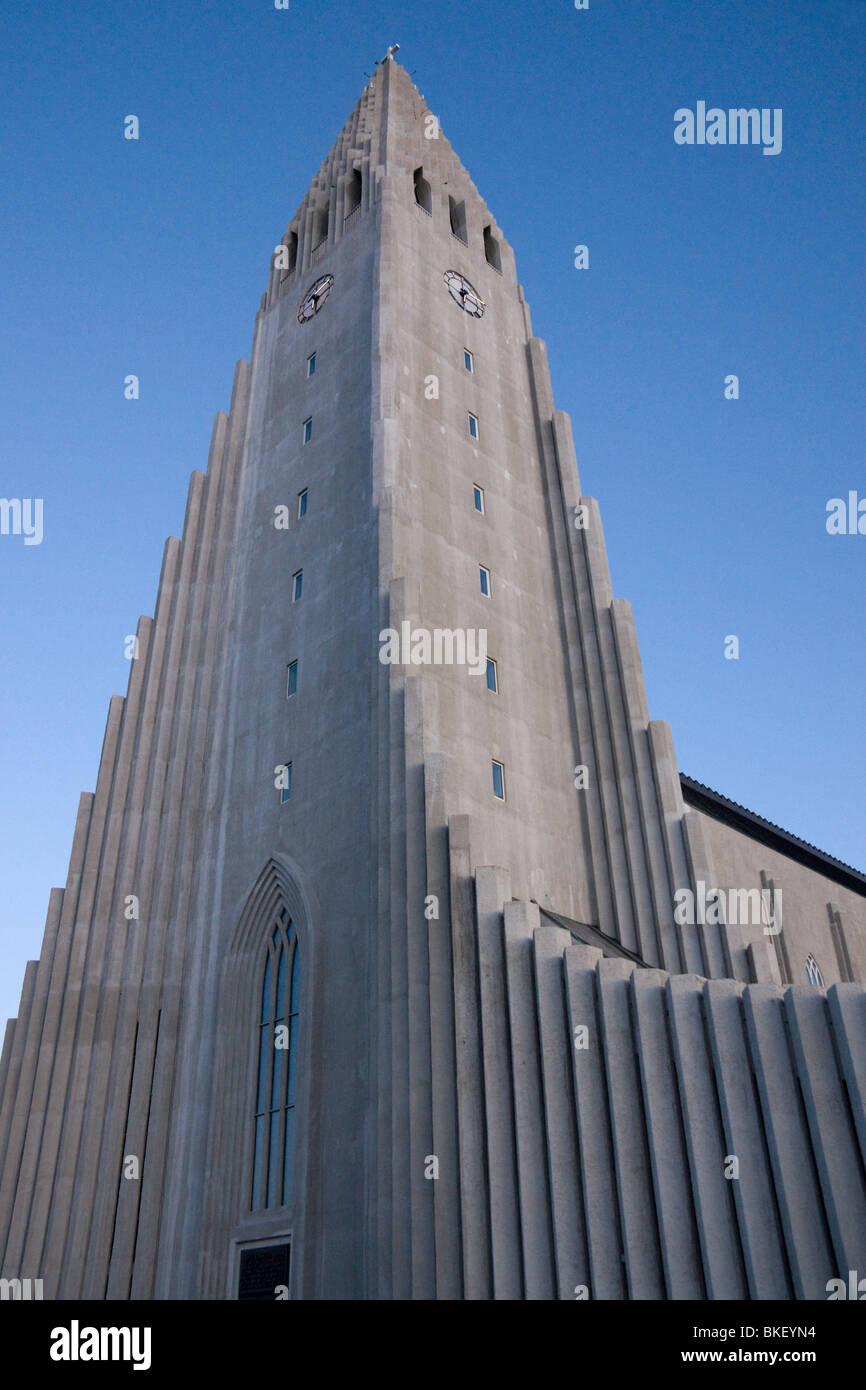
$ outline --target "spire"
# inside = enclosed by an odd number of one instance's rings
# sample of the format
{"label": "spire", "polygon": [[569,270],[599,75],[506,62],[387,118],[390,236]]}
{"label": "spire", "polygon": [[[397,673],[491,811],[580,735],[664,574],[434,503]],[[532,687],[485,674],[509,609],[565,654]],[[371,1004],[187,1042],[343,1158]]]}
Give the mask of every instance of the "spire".
{"label": "spire", "polygon": [[302,277],[313,271],[359,217],[379,200],[379,183],[386,175],[409,180],[407,198],[414,199],[412,179],[420,166],[422,181],[432,177],[445,196],[445,214],[451,206],[452,228],[459,239],[468,210],[472,209],[492,250],[489,262],[500,268],[505,239],[456,152],[442,133],[439,121],[405,68],[394,59],[400,45],[394,43],[376,63],[374,71],[286,230],[279,250],[275,250],[264,308],[270,306],[288,287],[296,272]]}

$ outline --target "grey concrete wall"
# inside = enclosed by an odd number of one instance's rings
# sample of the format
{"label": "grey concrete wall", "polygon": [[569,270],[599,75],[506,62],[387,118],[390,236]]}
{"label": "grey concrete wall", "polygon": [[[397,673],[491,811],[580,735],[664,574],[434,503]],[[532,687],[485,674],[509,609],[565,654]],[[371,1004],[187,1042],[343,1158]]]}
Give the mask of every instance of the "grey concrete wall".
{"label": "grey concrete wall", "polygon": [[[777,961],[782,983],[806,983],[805,963],[808,954],[814,955],[826,984],[848,981],[866,982],[866,898],[815,870],[703,812],[698,812],[709,849],[716,885],[729,888],[760,889],[771,881],[782,894],[782,924]],[[744,932],[747,942],[760,942],[764,934],[761,926],[746,925]]]}

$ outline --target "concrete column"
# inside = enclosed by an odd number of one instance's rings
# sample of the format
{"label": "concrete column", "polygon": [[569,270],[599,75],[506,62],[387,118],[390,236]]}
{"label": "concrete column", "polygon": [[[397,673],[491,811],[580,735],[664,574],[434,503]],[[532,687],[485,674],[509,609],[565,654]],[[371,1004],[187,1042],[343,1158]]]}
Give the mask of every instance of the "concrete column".
{"label": "concrete column", "polygon": [[[27,961],[25,968],[17,1015],[7,1021],[0,1064],[0,1171],[8,1139],[8,1113],[14,1104],[20,1070],[23,1046],[29,1027],[38,971],[38,962]],[[18,1047],[15,1046],[16,1032],[18,1036]]]}
{"label": "concrete column", "polygon": [[116,760],[110,812],[106,823],[97,891],[90,926],[77,1039],[68,1090],[68,1113],[56,1169],[50,1226],[45,1243],[45,1267],[63,1270],[63,1283],[80,1275],[80,1246],[71,1248],[64,1262],[71,1216],[77,1198],[90,1209],[91,1194],[78,1191],[82,1157],[81,1142],[90,1098],[95,1110],[101,1081],[108,1074],[108,1058],[101,1059],[94,1076],[95,1045],[106,974],[106,962],[111,941],[117,932],[123,938],[136,930],[135,922],[124,917],[125,896],[136,893],[138,885],[118,872],[123,842],[128,829],[134,828],[127,818],[129,781],[138,731],[138,721],[146,670],[151,623],[148,618],[140,618],[137,630],[138,654],[132,666]]}
{"label": "concrete column", "polygon": [[680,1102],[683,1114],[693,1194],[708,1298],[715,1300],[748,1298],[748,1288],[740,1245],[731,1185],[724,1176],[725,1143],[715,1086],[714,1069],[704,1026],[701,982],[690,975],[668,979],[667,987],[669,1012]]}
{"label": "concrete column", "polygon": [[750,1297],[758,1300],[788,1300],[792,1293],[786,1273],[784,1246],[752,1069],[744,1032],[741,984],[726,980],[708,982],[703,991],[707,1023],[726,1144],[727,1156],[737,1159],[739,1175],[729,1180],[736,1208]]}
{"label": "concrete column", "polygon": [[757,942],[750,943],[747,952],[750,980],[755,983],[781,985],[781,978],[777,958],[768,940],[765,938]]}
{"label": "concrete column", "polygon": [[[436,1297],[443,1300],[463,1298],[461,1170],[459,1147],[455,1025],[455,982],[452,955],[452,890],[447,819],[442,793],[442,754],[427,754],[424,767],[426,859],[425,894],[419,906],[419,924],[426,932],[428,957],[432,1108],[432,1146],[429,1151],[439,1158],[439,1178],[428,1182],[433,1189],[435,1216],[435,1263]],[[426,916],[425,902],[429,894],[438,899],[439,919]]]}
{"label": "concrete column", "polygon": [[123,700],[115,696],[110,703],[95,796],[82,798],[62,912],[45,1015],[40,1052],[28,1124],[23,1163],[28,1176],[18,1190],[6,1255],[17,1263],[40,1263],[65,1102],[66,1086],[73,1049],[93,893],[123,711]]}
{"label": "concrete column", "polygon": [[827,902],[827,910],[831,933],[839,973],[841,981],[853,981],[855,977],[853,969],[841,912],[839,908],[832,902]]}
{"label": "concrete column", "polygon": [[[791,984],[794,980],[784,932],[784,914],[781,918],[781,930],[768,938],[772,945],[776,955],[780,977],[783,985]],[[769,891],[773,896],[774,906],[777,886],[774,880],[764,869],[760,873],[762,891]]]}
{"label": "concrete column", "polygon": [[833,1035],[854,1123],[862,1153],[866,1157],[866,995],[861,987],[848,983],[832,986],[828,992],[828,1005]]}
{"label": "concrete column", "polygon": [[662,1262],[667,1299],[702,1299],[706,1296],[700,1254],[700,1245],[692,1196],[682,1114],[679,1106],[675,1066],[668,1029],[665,986],[668,978],[662,971],[637,969],[630,978],[635,1035]]}
{"label": "concrete column", "polygon": [[823,991],[807,986],[787,989],[784,997],[785,1011],[826,1212],[837,1262],[837,1276],[845,1278],[849,1270],[866,1268],[866,1179],[860,1150],[843,1082],[838,1072],[826,998]]}
{"label": "concrete column", "polygon": [[542,1081],[556,1277],[556,1296],[560,1299],[573,1299],[576,1285],[590,1286],[590,1273],[586,1242],[578,1153],[577,1127],[573,1101],[570,1055],[573,1039],[566,1014],[564,953],[572,939],[568,931],[547,926],[536,929],[533,939],[536,1000]]}
{"label": "concrete column", "polygon": [[[169,660],[172,617],[181,574],[182,544],[172,537],[166,545],[155,616],[148,646],[145,687],[142,698],[141,725],[129,804],[121,876],[140,900],[141,918],[133,924],[119,923],[112,937],[108,963],[103,975],[103,999],[96,1048],[101,1063],[95,1072],[85,1147],[99,1176],[94,1192],[82,1195],[70,1229],[80,1256],[75,1268],[80,1290],[77,1296],[105,1298],[117,1216],[117,1204],[127,1183],[120,1174],[130,1102],[131,1075],[139,1025],[136,962],[141,960],[155,908],[147,859],[148,826],[152,843],[156,828],[145,812],[154,783],[159,727],[171,719],[171,703],[165,700],[164,673]],[[135,983],[135,997],[130,999],[131,976]],[[128,1277],[121,1296],[128,1297]],[[139,1183],[135,1184],[136,1209]]]}
{"label": "concrete column", "polygon": [[[409,1052],[409,1144],[411,1211],[399,1215],[411,1223],[412,1298],[428,1300],[436,1297],[436,1262],[434,1204],[436,1181],[423,1176],[430,1157],[435,1155],[432,1113],[431,1034],[428,926],[423,915],[427,886],[422,680],[418,674],[405,677],[406,803],[405,848],[406,862],[406,891],[398,927],[407,933],[408,1032]],[[456,1186],[457,1172],[447,1174],[447,1182]],[[415,606],[405,617],[417,618]]]}
{"label": "concrete column", "polygon": [[597,969],[603,958],[601,951],[591,947],[570,945],[565,954],[568,1029],[571,1039],[575,1109],[578,1133],[578,1146],[590,1272],[589,1293],[592,1299],[621,1300],[628,1296],[624,1265],[605,1069],[605,1051],[597,998],[598,980]]}
{"label": "concrete column", "polygon": [[668,973],[675,974],[687,969],[680,929],[673,923],[674,893],[676,889],[691,885],[682,824],[684,808],[671,728],[665,721],[653,720],[648,725],[648,738],[659,809],[665,825],[664,848],[667,857],[669,902],[666,915],[660,927],[663,967]]}
{"label": "concrete column", "polygon": [[511,895],[510,880],[506,870],[479,866],[476,870],[476,909],[478,936],[480,1013],[482,1032],[488,1175],[494,1297],[498,1299],[522,1299],[523,1293],[519,1200],[516,1169],[514,1103],[511,1083],[510,1042],[502,912]]}
{"label": "concrete column", "polygon": [[[46,1009],[49,1001],[58,933],[62,917],[64,890],[51,889],[40,961],[37,966],[27,965],[3,1100],[0,1123],[0,1273],[5,1277],[39,1277],[39,1269],[30,1274],[20,1269],[21,1246],[9,1250],[12,1221],[19,1198],[19,1188],[26,1187],[26,1175],[22,1183],[23,1162],[31,1121],[32,1096],[39,1074],[38,1063],[42,1060]],[[71,881],[73,863],[82,853],[93,797],[81,796],[70,870]],[[38,1162],[38,1143],[34,1153]]]}
{"label": "concrete column", "polygon": [[490,1213],[484,1116],[485,1103],[479,971],[479,945],[475,919],[474,884],[471,875],[471,823],[468,816],[451,817],[448,832],[450,864],[450,919],[452,938],[456,1082],[459,1131],[460,1196],[464,1297],[468,1299],[488,1299],[493,1296]]}
{"label": "concrete column", "polygon": [[[181,1178],[188,1165],[205,1164],[206,1128],[199,1119],[193,1146],[172,1137],[171,1109],[181,1096],[192,1107],[194,1096],[212,1085],[212,1049],[203,1049],[198,1029],[182,1031],[180,1024],[185,970],[196,969],[208,984],[199,1005],[199,1017],[215,1028],[216,998],[221,982],[216,934],[174,931],[162,937],[159,955],[162,981],[159,1053],[153,1081],[153,1103],[148,1142],[157,1172],[165,1164],[163,1181],[143,1184],[133,1296],[163,1297],[184,1287],[195,1295],[199,1260],[206,1266],[213,1260],[213,1241],[223,1241],[222,1230],[205,1237],[204,1259],[200,1251],[204,1194],[197,1190],[191,1200]],[[193,621],[200,633],[197,695],[201,711],[216,706],[217,720],[196,719],[187,761],[188,793],[182,806],[185,832],[195,842],[197,815],[226,815],[222,783],[235,755],[236,741],[228,731],[237,708],[218,698],[237,676],[237,663],[227,670],[220,659],[224,610],[211,596],[224,595],[240,543],[246,509],[241,495],[249,416],[254,404],[254,387],[264,325],[259,318],[254,334],[249,369],[241,362],[235,372],[230,419],[219,413],[214,424],[198,550],[201,554],[202,582],[195,587]],[[205,920],[220,922],[224,913],[221,882],[197,856],[188,856],[180,863],[175,910],[178,921],[189,922],[195,901],[203,902]],[[157,911],[163,933],[171,915],[167,901]],[[221,1280],[225,1270],[225,1244],[219,1252]],[[175,1219],[160,1222],[159,1213],[166,1207]],[[183,1224],[175,1218],[179,1208],[185,1213]],[[222,758],[213,755],[220,748],[226,751]],[[184,1284],[178,1278],[178,1270],[184,1270]]]}
{"label": "concrete column", "polygon": [[[4,1268],[6,1243],[19,1176],[19,1168],[25,1137],[27,1121],[36,1074],[59,929],[62,918],[64,890],[56,888],[51,890],[39,963],[26,1028],[20,1024],[16,1027],[15,1043],[0,1118],[0,1271]],[[88,816],[92,797],[86,797]]]}
{"label": "concrete column", "polygon": [[588,528],[571,532],[572,565],[578,608],[578,625],[582,650],[582,685],[588,702],[604,836],[606,870],[613,907],[613,920],[606,923],[600,915],[599,929],[619,940],[631,951],[639,953],[624,807],[620,798],[619,765],[615,735],[615,716],[609,706],[610,688],[605,672],[605,657],[610,655],[604,636],[604,628],[610,638],[609,610],[612,597],[599,507],[593,498],[582,497],[581,502],[588,510]]}
{"label": "concrete column", "polygon": [[548,1300],[556,1297],[557,1289],[545,1136],[545,1121],[538,1044],[538,1023],[535,1006],[532,937],[539,921],[539,908],[532,903],[515,902],[504,905],[504,926],[509,1019],[511,1036],[510,1059],[513,1089],[518,1182],[524,1274],[524,1298],[531,1300]]}
{"label": "concrete column", "polygon": [[826,1299],[825,1283],[835,1272],[834,1254],[826,1235],[826,1224],[820,1216],[822,1204],[803,1103],[792,1064],[781,991],[770,985],[758,984],[747,987],[743,1001],[748,1041],[758,1089],[769,1160],[796,1299]]}
{"label": "concrete column", "polygon": [[[204,476],[197,472],[192,475],[184,524],[179,576],[166,661],[162,706],[167,714],[157,733],[154,777],[163,784],[163,812],[157,824],[148,824],[140,870],[150,908],[146,922],[133,944],[139,949],[132,956],[125,1012],[130,1021],[134,1010],[138,1023],[136,1062],[131,1078],[124,1151],[139,1154],[149,1145],[151,1118],[158,1122],[152,1104],[158,1050],[164,1041],[161,1002],[164,975],[166,931],[172,912],[178,851],[185,839],[182,830],[182,810],[187,797],[200,807],[200,780],[192,776],[187,760],[203,627],[201,571],[208,572],[211,556],[210,537],[201,545],[208,490]],[[145,1189],[162,1187],[162,1165],[151,1161],[157,1154],[150,1152],[139,1184],[122,1182],[118,1198],[109,1287],[132,1288],[141,1202]],[[235,385],[245,373],[245,364],[235,372]],[[168,1051],[173,1060],[176,1049],[170,1037]]]}
{"label": "concrete column", "polygon": [[639,1073],[630,1015],[630,980],[635,967],[627,960],[602,959],[598,965],[599,1010],[607,1075],[607,1088],[623,1246],[630,1299],[659,1299],[665,1297],[665,1290]]}
{"label": "concrete column", "polygon": [[[11,1055],[14,1045],[14,1040],[17,1018],[11,1018],[7,1020],[2,1049],[0,1053],[0,1106],[1,1108],[5,1093]],[[23,1001],[27,987],[27,967],[31,965],[29,961],[25,967],[25,977],[22,989],[22,1002],[19,1006],[19,1015],[23,1006]],[[0,1144],[4,1136],[0,1130]]]}
{"label": "concrete column", "polygon": [[676,941],[672,913],[672,890],[669,876],[665,818],[658,798],[649,729],[649,716],[640,657],[631,604],[624,600],[614,598],[611,609],[613,630],[630,736],[636,799],[642,826],[645,866],[644,903],[638,915],[642,957],[649,963],[662,965],[671,957]]}
{"label": "concrete column", "polygon": [[[723,974],[723,956],[717,940],[718,928],[701,925],[685,925],[679,927],[683,956],[689,972],[709,978]],[[689,871],[688,883],[676,885],[680,887],[691,887],[696,893],[698,882],[703,881],[708,888],[717,886],[708,847],[698,813],[687,808],[682,819],[683,832]]]}

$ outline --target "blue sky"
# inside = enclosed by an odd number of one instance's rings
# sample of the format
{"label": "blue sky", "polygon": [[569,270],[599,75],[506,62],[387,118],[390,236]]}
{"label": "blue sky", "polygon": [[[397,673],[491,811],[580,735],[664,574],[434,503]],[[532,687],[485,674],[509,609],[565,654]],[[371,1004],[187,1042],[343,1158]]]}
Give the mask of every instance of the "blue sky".
{"label": "blue sky", "polygon": [[[866,536],[827,536],[826,501],[866,487],[863,379],[864,213],[862,118],[866,7],[862,0],[666,0],[592,0],[586,12],[566,0],[433,0],[368,4],[299,0],[277,12],[272,0],[75,4],[14,7],[4,18],[2,277],[2,497],[44,498],[43,544],[0,535],[0,1020],[15,1013],[25,961],[38,955],[50,886],[64,884],[78,796],[94,785],[109,696],[127,689],[123,639],[153,607],[165,536],[181,532],[189,472],[205,465],[213,413],[228,406],[235,359],[246,355],[271,252],[379,58],[393,41],[512,245],[538,334],[546,339],[558,406],[571,412],[584,492],[600,499],[615,593],[633,601],[652,715],[671,722],[681,769],[849,863],[865,867],[864,602]],[[769,158],[756,147],[675,145],[674,111],[697,103],[783,109],[783,151]],[[139,115],[141,140],[123,140],[123,118]],[[141,399],[123,400],[127,373],[141,377]],[[574,245],[589,245],[590,269],[574,270]],[[725,635],[740,637],[740,660],[724,660]],[[740,400],[723,399],[727,374],[739,375]]]}

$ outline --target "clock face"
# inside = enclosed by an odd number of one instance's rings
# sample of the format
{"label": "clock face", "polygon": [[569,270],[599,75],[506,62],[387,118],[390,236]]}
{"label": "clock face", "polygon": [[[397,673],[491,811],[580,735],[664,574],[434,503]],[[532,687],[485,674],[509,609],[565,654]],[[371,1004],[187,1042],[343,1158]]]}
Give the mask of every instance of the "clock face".
{"label": "clock face", "polygon": [[308,291],[299,305],[297,317],[300,324],[311,320],[327,300],[334,282],[334,276],[329,274],[320,277]]}
{"label": "clock face", "polygon": [[475,317],[480,318],[484,313],[486,305],[472,285],[462,276],[454,270],[450,270],[444,273],[444,279],[449,292],[457,304],[466,312]]}

